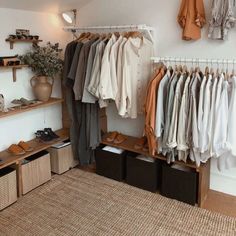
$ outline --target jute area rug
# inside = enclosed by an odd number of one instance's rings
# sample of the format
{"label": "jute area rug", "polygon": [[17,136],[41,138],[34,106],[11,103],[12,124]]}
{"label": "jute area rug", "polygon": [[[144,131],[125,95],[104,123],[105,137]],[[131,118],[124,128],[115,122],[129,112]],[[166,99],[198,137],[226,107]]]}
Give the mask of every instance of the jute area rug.
{"label": "jute area rug", "polygon": [[236,235],[236,219],[224,216],[184,204],[177,201],[168,199],[156,194],[135,188],[123,183],[118,182],[90,173],[78,169],[74,169],[61,176],[54,176],[52,180],[21,198],[18,202],[0,213],[0,235],[18,236],[37,235],[49,236],[72,235],[99,235],[103,236],[124,235],[139,235],[143,236],[156,235],[164,236],[167,235],[179,236],[190,235],[213,236]]}

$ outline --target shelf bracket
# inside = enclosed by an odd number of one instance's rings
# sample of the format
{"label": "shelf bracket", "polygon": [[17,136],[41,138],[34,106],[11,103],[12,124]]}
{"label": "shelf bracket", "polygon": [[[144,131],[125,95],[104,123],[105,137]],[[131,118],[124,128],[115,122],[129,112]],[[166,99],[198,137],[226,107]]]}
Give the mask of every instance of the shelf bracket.
{"label": "shelf bracket", "polygon": [[13,69],[12,67],[13,80],[13,82],[16,82],[16,73],[17,69],[21,69],[23,68],[18,68],[14,67]]}

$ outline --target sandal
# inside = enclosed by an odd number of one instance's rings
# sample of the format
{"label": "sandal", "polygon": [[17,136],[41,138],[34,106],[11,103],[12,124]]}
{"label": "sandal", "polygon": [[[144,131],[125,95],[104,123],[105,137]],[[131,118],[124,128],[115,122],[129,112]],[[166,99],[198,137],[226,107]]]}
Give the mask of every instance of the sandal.
{"label": "sandal", "polygon": [[147,138],[144,136],[141,138],[135,143],[134,148],[134,149],[139,150],[141,150],[143,148],[147,141]]}
{"label": "sandal", "polygon": [[120,134],[118,134],[115,139],[114,142],[116,144],[120,144],[126,140],[127,139],[124,135]]}
{"label": "sandal", "polygon": [[18,144],[18,146],[24,150],[26,152],[30,152],[34,149],[28,145],[29,144],[23,141],[20,141]]}
{"label": "sandal", "polygon": [[24,148],[23,150],[20,146],[19,146],[15,144],[13,144],[8,148],[8,152],[9,152],[15,155],[21,155],[25,154]]}
{"label": "sandal", "polygon": [[117,136],[118,134],[118,132],[116,131],[112,132],[111,131],[106,139],[108,142],[113,142]]}

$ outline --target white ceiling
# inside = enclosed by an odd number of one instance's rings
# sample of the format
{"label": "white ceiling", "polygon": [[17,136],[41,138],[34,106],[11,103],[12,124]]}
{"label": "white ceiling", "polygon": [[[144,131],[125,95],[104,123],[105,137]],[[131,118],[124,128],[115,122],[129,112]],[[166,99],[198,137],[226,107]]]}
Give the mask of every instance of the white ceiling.
{"label": "white ceiling", "polygon": [[9,8],[26,10],[44,12],[50,12],[57,13],[61,12],[65,10],[76,9],[78,9],[89,3],[89,2],[93,0],[0,0],[0,8]]}

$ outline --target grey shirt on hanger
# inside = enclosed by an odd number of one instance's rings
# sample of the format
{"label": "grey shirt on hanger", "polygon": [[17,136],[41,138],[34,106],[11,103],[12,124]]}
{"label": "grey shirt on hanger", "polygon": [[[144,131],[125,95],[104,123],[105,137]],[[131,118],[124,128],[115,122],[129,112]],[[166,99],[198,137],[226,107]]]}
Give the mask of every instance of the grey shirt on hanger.
{"label": "grey shirt on hanger", "polygon": [[73,88],[75,96],[75,100],[81,100],[83,91],[84,83],[86,75],[87,62],[88,60],[89,52],[91,45],[98,39],[93,39],[83,44],[83,45],[80,52],[77,68],[75,79],[74,87]]}
{"label": "grey shirt on hanger", "polygon": [[94,59],[96,51],[96,48],[97,44],[102,40],[100,39],[99,39],[93,43],[90,48],[88,59],[87,63],[86,74],[84,85],[83,91],[82,102],[85,103],[95,103],[98,99],[91,94],[88,90],[88,86],[90,82],[91,78],[92,71]]}

